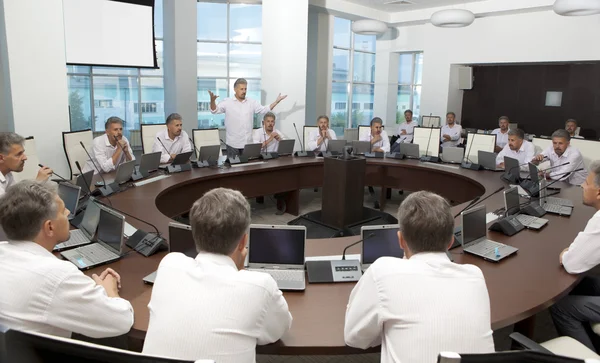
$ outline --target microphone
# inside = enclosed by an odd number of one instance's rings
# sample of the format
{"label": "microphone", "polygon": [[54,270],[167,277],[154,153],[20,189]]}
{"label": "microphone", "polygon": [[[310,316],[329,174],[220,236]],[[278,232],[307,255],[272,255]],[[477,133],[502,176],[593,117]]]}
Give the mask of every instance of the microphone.
{"label": "microphone", "polygon": [[234,155],[239,155],[239,151],[237,149],[232,147],[227,144],[221,139],[220,138],[221,144],[222,142],[224,146],[225,145],[227,150],[229,151],[233,151]]}
{"label": "microphone", "polygon": [[481,170],[484,168],[479,164],[475,164],[470,161],[469,157],[471,148],[472,148],[474,142],[474,135],[476,134],[471,134],[473,137],[471,140],[468,151],[465,156],[466,156],[466,162],[463,161],[460,166],[461,167],[466,169],[475,170]]}
{"label": "microphone", "polygon": [[167,152],[167,154],[171,155],[169,154],[171,154],[169,148],[168,150],[160,139],[161,138],[157,137],[156,138]]}
{"label": "microphone", "polygon": [[82,141],[80,141],[80,144],[89,158],[102,180],[104,185],[100,188],[101,193],[103,196],[107,196],[113,193],[114,193],[114,191],[111,186],[107,184],[105,180],[99,167],[98,167],[86,148]]}
{"label": "microphone", "polygon": [[549,167],[545,169],[539,171],[543,172],[547,172],[545,171],[560,167],[570,164],[570,162],[565,162],[565,163],[558,165]]}
{"label": "microphone", "polygon": [[303,157],[314,156],[314,152],[311,151],[310,153],[306,151],[302,142],[296,126],[294,122],[293,125],[299,142],[301,147],[301,151],[297,151],[294,155],[298,157]]}
{"label": "microphone", "polygon": [[[188,138],[193,148],[194,152],[196,156],[196,160],[198,161],[200,157],[200,152],[196,147],[191,138]],[[164,148],[164,145],[163,146]]]}
{"label": "microphone", "polygon": [[[89,195],[92,195],[91,186],[89,185],[88,184],[87,180],[83,177],[82,177],[84,184],[86,187],[88,191]],[[78,161],[76,159],[75,163],[78,170],[81,176],[82,175],[83,175],[82,169]]]}
{"label": "microphone", "polygon": [[[547,185],[542,188],[540,188],[538,192],[543,190],[546,189],[551,189],[550,186],[560,181],[563,181],[563,178],[567,177],[576,172],[577,172],[585,170],[585,168],[579,168],[569,172],[562,173],[560,177],[547,184]],[[526,202],[525,204],[528,204],[535,200],[541,199],[541,197],[536,197],[538,198],[530,198],[530,202]]]}
{"label": "microphone", "polygon": [[[65,181],[71,183],[71,181],[59,175],[53,171],[52,174]],[[41,164],[39,164],[37,165],[41,168],[45,167]]]}
{"label": "microphone", "polygon": [[375,236],[375,233],[370,233],[368,236],[356,242],[350,244],[345,247],[343,251],[342,260],[343,260],[347,259],[345,257],[347,249],[351,247],[367,240]]}

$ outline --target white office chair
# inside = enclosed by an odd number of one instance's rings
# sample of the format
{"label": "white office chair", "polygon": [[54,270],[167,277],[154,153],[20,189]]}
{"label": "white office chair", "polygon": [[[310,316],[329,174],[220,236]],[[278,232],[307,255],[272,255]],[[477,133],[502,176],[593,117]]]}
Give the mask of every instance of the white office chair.
{"label": "white office chair", "polygon": [[27,157],[23,171],[18,173],[12,173],[13,176],[16,182],[24,180],[35,180],[38,172],[40,168],[38,164],[40,163],[39,158],[37,152],[35,141],[33,136],[26,138],[24,144],[25,154]]}
{"label": "white office chair", "polygon": [[344,139],[348,141],[355,141],[359,140],[359,133],[357,128],[348,128],[344,129]]}
{"label": "white office chair", "polygon": [[542,343],[537,343],[519,333],[510,333],[510,338],[523,347],[530,350],[539,351],[548,351],[554,354],[561,356],[584,360],[587,359],[600,359],[600,356],[595,352],[591,350],[578,341],[570,337],[564,336],[558,337]]}
{"label": "white office chair", "polygon": [[221,131],[217,128],[210,129],[194,129],[192,132],[192,136],[195,148],[199,151],[202,146],[219,145],[221,144],[220,140],[221,138],[219,132]]}
{"label": "white office chair", "polygon": [[79,174],[78,170],[75,163],[77,161],[80,165],[82,169],[89,158],[80,144],[82,142],[90,154],[92,152],[93,138],[92,130],[88,129],[88,130],[68,132],[63,132],[63,145],[70,170],[70,179],[73,179],[73,176]]}
{"label": "white office chair", "polygon": [[144,154],[152,152],[153,146],[156,139],[156,134],[166,128],[166,124],[141,124],[141,137],[142,149]]}
{"label": "white office chair", "polygon": [[310,135],[310,134],[313,130],[317,130],[320,128],[317,126],[306,126],[306,124],[303,128],[303,143],[305,150],[310,151],[308,148],[307,142],[308,142]]}
{"label": "white office chair", "polygon": [[518,123],[509,123],[509,130],[516,129],[518,128]]}
{"label": "white office chair", "polygon": [[132,149],[135,150],[139,150],[142,148],[141,131],[142,130],[130,130],[129,133],[129,137],[128,139]]}
{"label": "white office chair", "polygon": [[577,127],[574,134],[577,136],[578,136],[580,135],[581,127]]}

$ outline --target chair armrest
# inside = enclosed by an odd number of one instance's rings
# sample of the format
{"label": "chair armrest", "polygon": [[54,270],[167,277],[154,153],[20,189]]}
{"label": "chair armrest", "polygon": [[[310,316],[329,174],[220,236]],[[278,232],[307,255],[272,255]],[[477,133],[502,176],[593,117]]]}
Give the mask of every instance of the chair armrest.
{"label": "chair armrest", "polygon": [[508,336],[514,341],[527,350],[537,351],[553,355],[555,354],[550,351],[539,344],[519,333],[515,332]]}

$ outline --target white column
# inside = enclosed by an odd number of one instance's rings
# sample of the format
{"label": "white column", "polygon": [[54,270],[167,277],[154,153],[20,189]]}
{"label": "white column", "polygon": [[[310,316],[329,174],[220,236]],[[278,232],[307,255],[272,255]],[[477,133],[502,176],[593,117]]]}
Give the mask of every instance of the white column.
{"label": "white column", "polygon": [[165,115],[175,112],[179,113],[183,118],[183,128],[192,138],[192,129],[198,128],[197,112],[197,21],[196,0],[164,0],[163,10],[164,14],[163,22],[164,30],[164,79],[165,101]]}
{"label": "white column", "polygon": [[396,122],[397,92],[398,81],[399,54],[391,51],[393,43],[394,35],[398,31],[394,28],[390,28],[382,35],[377,38],[376,45],[375,85],[374,102],[374,116],[381,117],[384,121],[388,135],[393,135],[397,131]]}
{"label": "white column", "polygon": [[2,72],[1,85],[4,89],[0,94],[4,99],[5,110],[2,114],[7,119],[0,122],[3,131],[13,131],[25,136],[35,136],[37,151],[41,163],[49,165],[60,175],[68,175],[68,167],[62,144],[62,131],[70,131],[68,108],[68,92],[66,73],[63,9],[62,0],[0,0],[0,52]]}
{"label": "white column", "polygon": [[[263,104],[269,104],[273,102],[279,93],[289,96],[275,108],[274,112],[277,116],[276,127],[282,131],[288,138],[297,138],[292,124],[295,123],[302,139],[302,131],[306,117],[308,22],[308,0],[283,1],[279,0],[262,0],[262,25],[263,29],[261,86],[264,97]],[[300,150],[300,143],[297,141],[295,146],[296,150]]]}
{"label": "white column", "polygon": [[319,115],[331,115],[332,66],[333,46],[333,16],[310,9],[309,14],[308,35],[307,80],[306,96],[307,100],[306,113],[306,119],[307,125],[316,125],[316,120]]}

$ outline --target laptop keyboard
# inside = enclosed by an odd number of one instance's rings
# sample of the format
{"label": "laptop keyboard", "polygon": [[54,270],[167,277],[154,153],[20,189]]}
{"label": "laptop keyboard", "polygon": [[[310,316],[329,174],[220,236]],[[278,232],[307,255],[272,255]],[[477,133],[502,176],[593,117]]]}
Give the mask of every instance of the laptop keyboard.
{"label": "laptop keyboard", "polygon": [[565,206],[569,207],[573,207],[574,205],[572,201],[568,199],[553,197],[547,197],[546,199],[546,203],[551,204]]}
{"label": "laptop keyboard", "polygon": [[67,241],[57,244],[54,249],[59,249],[71,246],[75,246],[91,242],[90,239],[85,236],[81,230],[74,230],[70,232],[70,237]]}
{"label": "laptop keyboard", "polygon": [[277,281],[295,281],[300,282],[304,280],[304,270],[275,270],[261,269],[256,271],[264,272],[269,274]]}
{"label": "laptop keyboard", "polygon": [[516,216],[516,218],[521,224],[526,225],[531,225],[537,222],[538,218],[533,216],[519,214],[519,215]]}
{"label": "laptop keyboard", "polygon": [[553,204],[545,203],[541,206],[548,212],[558,214],[570,215],[571,213],[571,208],[556,204]]}
{"label": "laptop keyboard", "polygon": [[495,249],[498,248],[500,254],[502,250],[506,245],[494,241],[488,240],[483,241],[468,247],[469,252],[481,255],[495,255]]}
{"label": "laptop keyboard", "polygon": [[118,257],[116,254],[108,250],[100,244],[96,243],[78,248],[78,253],[90,261],[96,263],[104,261]]}

